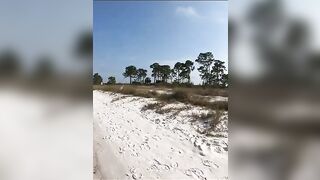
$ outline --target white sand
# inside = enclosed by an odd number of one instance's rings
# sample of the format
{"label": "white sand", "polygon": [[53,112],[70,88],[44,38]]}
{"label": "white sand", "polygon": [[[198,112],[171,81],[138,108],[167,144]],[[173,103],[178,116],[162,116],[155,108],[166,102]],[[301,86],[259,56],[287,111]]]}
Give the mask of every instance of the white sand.
{"label": "white sand", "polygon": [[[154,102],[154,100],[145,98],[126,96],[107,92],[93,91],[94,121],[95,178],[96,179],[204,179],[228,179],[228,150],[227,137],[207,137],[197,132],[195,129],[201,126],[189,123],[191,119],[190,114],[206,112],[198,107],[187,106],[181,103],[164,107],[169,108],[173,106],[182,112],[176,113],[157,114],[153,110],[141,111],[141,108],[146,104]],[[221,123],[219,130],[227,134],[227,115],[225,115],[223,123]],[[183,111],[180,109],[186,107]]]}

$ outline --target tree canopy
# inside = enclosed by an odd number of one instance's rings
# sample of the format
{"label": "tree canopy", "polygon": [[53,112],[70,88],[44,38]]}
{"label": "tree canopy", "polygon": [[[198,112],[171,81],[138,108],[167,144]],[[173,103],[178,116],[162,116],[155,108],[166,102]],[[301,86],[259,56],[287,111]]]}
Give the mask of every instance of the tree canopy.
{"label": "tree canopy", "polygon": [[[228,87],[228,74],[225,73],[226,69],[225,62],[220,60],[215,59],[212,52],[207,52],[203,53],[200,53],[195,61],[199,65],[197,65],[200,76],[202,80],[202,85],[206,86],[221,87]],[[188,59],[184,62],[176,62],[172,68],[168,65],[162,65],[157,62],[150,65],[151,70],[151,77],[153,77],[153,83],[166,83],[170,82],[176,84],[183,84],[192,85],[191,72],[195,69],[195,65],[193,61]],[[148,74],[146,69],[141,68],[137,68],[133,65],[125,67],[125,71],[122,73],[125,78],[130,77],[130,84],[151,84],[151,78],[147,76]],[[101,84],[102,80],[101,76],[97,72],[94,76],[94,84]],[[107,84],[115,84],[116,82],[115,77],[109,76]]]}
{"label": "tree canopy", "polygon": [[138,69],[137,70],[137,77],[136,81],[140,82],[144,82],[144,80],[147,75],[147,70],[140,68]]}
{"label": "tree canopy", "polygon": [[116,78],[114,76],[110,76],[109,78],[108,76],[108,80],[107,84],[116,84]]}
{"label": "tree canopy", "polygon": [[137,68],[135,66],[131,65],[125,68],[125,73],[124,71],[123,75],[126,79],[128,76],[130,80],[130,84],[132,84],[132,78],[136,77],[137,73]]}
{"label": "tree canopy", "polygon": [[101,85],[102,81],[103,81],[102,77],[97,73],[96,72],[93,76],[93,84],[96,85]]}

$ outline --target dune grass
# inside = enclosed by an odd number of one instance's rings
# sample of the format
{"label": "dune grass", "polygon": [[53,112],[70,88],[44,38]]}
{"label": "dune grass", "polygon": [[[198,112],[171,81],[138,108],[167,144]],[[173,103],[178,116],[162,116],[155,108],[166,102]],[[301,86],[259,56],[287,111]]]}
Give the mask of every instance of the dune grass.
{"label": "dune grass", "polygon": [[[174,102],[176,101],[184,103],[198,106],[205,107],[216,110],[220,110],[227,111],[228,109],[228,101],[208,101],[208,96],[220,96],[227,97],[227,90],[223,89],[205,88],[206,89],[197,87],[191,88],[180,87],[172,88],[161,87],[149,86],[123,85],[98,85],[93,87],[94,90],[99,90],[112,92],[149,98],[155,98],[162,102]],[[157,93],[158,90],[162,90],[168,93]]]}

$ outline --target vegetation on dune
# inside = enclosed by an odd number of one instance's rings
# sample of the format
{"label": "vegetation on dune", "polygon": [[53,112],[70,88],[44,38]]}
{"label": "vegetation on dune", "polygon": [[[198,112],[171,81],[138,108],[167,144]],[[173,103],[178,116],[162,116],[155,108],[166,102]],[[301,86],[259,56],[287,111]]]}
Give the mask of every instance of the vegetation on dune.
{"label": "vegetation on dune", "polygon": [[[129,78],[130,85],[120,84],[116,84],[116,79],[112,76],[108,77],[108,80],[105,86],[101,86],[103,79],[99,74],[95,73],[93,78],[94,88],[95,89],[120,93],[150,98],[156,98],[161,102],[177,101],[210,108],[211,109],[224,110],[228,110],[228,103],[225,101],[218,101],[210,102],[206,96],[227,96],[227,92],[224,88],[228,87],[228,74],[225,74],[226,68],[223,61],[214,59],[212,52],[207,52],[205,53],[200,53],[195,62],[199,65],[197,69],[199,71],[202,81],[202,85],[193,85],[192,83],[190,74],[195,68],[194,62],[190,60],[175,63],[174,67],[172,68],[168,65],[162,65],[158,63],[154,63],[150,65],[151,70],[151,75],[153,78],[153,84],[151,78],[147,76],[147,70],[142,68],[138,68],[133,65],[125,67],[123,74],[124,78]],[[156,91],[162,89],[166,90],[166,93],[157,93]],[[170,88],[170,93],[168,93],[168,88]],[[140,85],[138,86],[130,86],[132,85]]]}
{"label": "vegetation on dune", "polygon": [[[199,133],[204,134],[208,136],[212,136],[211,132],[215,132],[217,131],[216,129],[217,127],[221,122],[223,118],[223,111],[219,110],[215,110],[217,111],[212,112],[214,111],[207,112],[209,113],[193,114],[192,117],[193,118],[192,122],[201,121],[207,125],[200,131],[200,129],[199,128]],[[220,136],[224,137],[223,136],[222,134],[215,134],[215,136]]]}
{"label": "vegetation on dune", "polygon": [[[209,135],[213,135],[210,133],[218,131],[216,129],[223,119],[224,111],[225,110],[218,109],[211,110],[213,109],[211,109],[207,112],[197,113],[193,113],[189,115],[191,119],[190,123],[199,122],[206,124],[200,129],[202,130],[198,129],[201,134]],[[180,112],[184,110],[187,110],[191,107],[187,106],[182,107],[166,106],[169,103],[165,101],[159,101],[161,102],[150,103],[143,106],[141,110],[143,111],[150,110],[154,110],[156,113],[161,114],[165,114],[170,113],[171,115],[169,116],[173,117],[180,113]],[[218,135],[220,134],[214,134],[216,135],[214,136]],[[185,98],[187,97],[182,97]]]}
{"label": "vegetation on dune", "polygon": [[216,110],[221,110],[228,111],[228,101],[216,101],[210,102],[206,96],[227,96],[227,91],[223,89],[217,89],[209,88],[205,89],[201,88],[182,88],[180,87],[171,89],[170,93],[165,94],[157,93],[157,91],[162,90],[168,90],[164,87],[148,86],[122,85],[106,85],[102,86],[97,84],[94,88],[95,90],[99,90],[119,93],[123,94],[149,98],[155,98],[161,102],[174,102],[176,101],[203,107],[205,107]]}

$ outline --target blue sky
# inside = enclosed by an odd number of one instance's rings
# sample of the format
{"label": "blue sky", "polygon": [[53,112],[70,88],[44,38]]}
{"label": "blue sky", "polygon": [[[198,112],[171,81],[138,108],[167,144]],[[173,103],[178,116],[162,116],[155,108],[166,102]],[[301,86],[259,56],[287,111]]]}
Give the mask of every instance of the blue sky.
{"label": "blue sky", "polygon": [[[227,2],[217,2],[211,1],[199,2],[165,1],[167,2],[151,1],[147,2],[141,1],[136,2],[128,1],[94,1],[94,5],[93,9],[94,15],[93,20],[94,42],[94,57],[93,72],[98,72],[106,80],[108,76],[115,76],[118,82],[129,82],[121,75],[127,65],[134,65],[138,68],[144,68],[148,70],[148,76],[150,76],[151,71],[149,67],[152,63],[156,62],[173,66],[178,61],[184,61],[188,59],[194,61],[201,52],[206,52],[211,51],[216,58],[227,62],[228,56],[228,6]],[[200,78],[196,69],[191,75],[191,80],[196,84],[200,83]]]}

